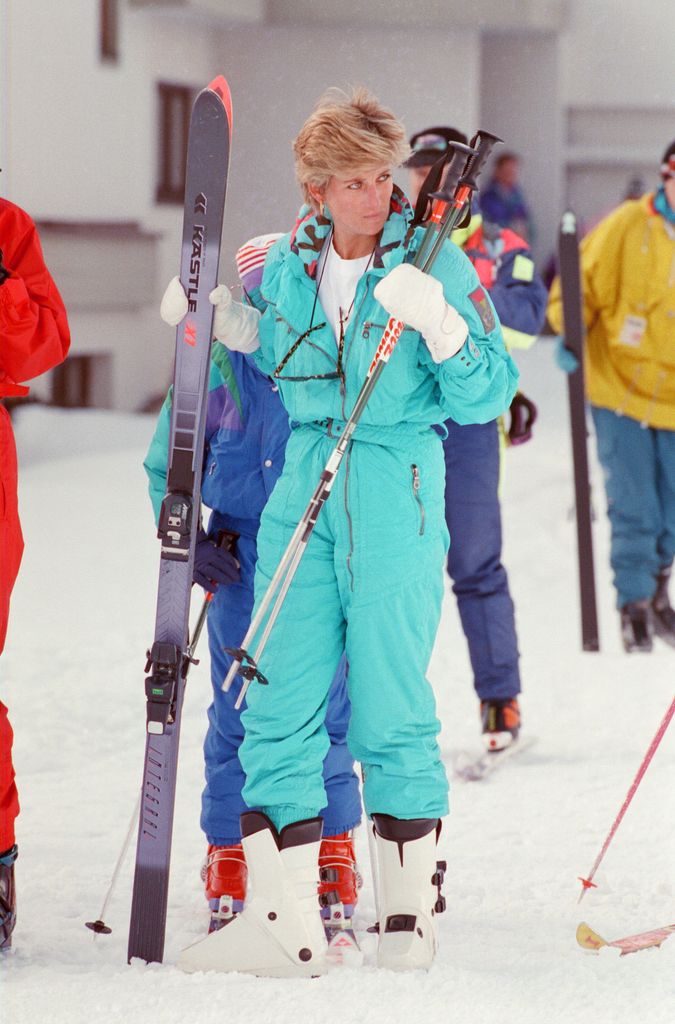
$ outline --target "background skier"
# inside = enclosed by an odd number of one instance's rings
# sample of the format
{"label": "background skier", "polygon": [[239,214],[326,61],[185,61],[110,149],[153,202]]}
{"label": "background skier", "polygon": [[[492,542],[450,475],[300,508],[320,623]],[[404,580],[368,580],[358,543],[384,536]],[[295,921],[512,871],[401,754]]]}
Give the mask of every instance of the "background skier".
{"label": "background skier", "polygon": [[[445,501],[446,520],[451,538],[447,565],[469,649],[476,693],[479,697],[484,740],[488,751],[502,749],[518,738],[521,720],[518,698],[521,688],[515,616],[506,571],[502,563],[502,530],[499,494],[500,466],[500,422],[495,419],[486,423],[459,423],[449,417],[444,423],[447,434],[444,443],[446,470]],[[483,287],[488,290],[498,315],[507,347],[528,348],[533,344],[545,320],[547,293],[534,265],[528,244],[512,231],[487,222],[478,210],[483,197],[479,197],[468,225],[453,232],[452,241],[461,246],[475,267]],[[406,164],[410,173],[410,198],[414,205],[431,166],[447,151],[450,142],[468,142],[465,134],[451,126],[428,128],[411,137],[413,152]],[[523,441],[522,397],[517,395],[512,404],[511,436],[515,442]]]}
{"label": "background skier", "polygon": [[[585,372],[600,461],[603,466],[611,531],[610,555],[625,651],[651,651],[653,632],[675,647],[675,613],[669,603],[668,586],[675,549],[675,140],[661,158],[661,187],[639,199],[623,203],[584,238],[581,244],[582,286],[587,337]],[[557,278],[552,288],[547,315],[555,331],[564,331],[560,285]],[[559,364],[570,373],[577,367],[576,358],[560,344],[558,348]]]}
{"label": "background skier", "polygon": [[[65,307],[44,262],[38,232],[27,212],[0,197],[0,398],[27,395],[29,388],[18,383],[38,376],[64,360],[71,343]],[[22,557],[23,541],[18,512],[16,451],[10,417],[4,405],[0,402],[0,494],[4,493],[4,507],[0,516],[0,654],[4,647],[8,621],[10,597]],[[17,855],[14,824],[19,808],[12,758],[12,732],[5,705],[0,700],[0,949],[9,949],[16,916],[14,865]]]}
{"label": "background skier", "polygon": [[520,160],[514,152],[501,152],[495,160],[492,177],[485,189],[481,191],[481,211],[488,222],[512,230],[529,243],[533,242],[534,228],[532,217],[522,187],[519,182]]}

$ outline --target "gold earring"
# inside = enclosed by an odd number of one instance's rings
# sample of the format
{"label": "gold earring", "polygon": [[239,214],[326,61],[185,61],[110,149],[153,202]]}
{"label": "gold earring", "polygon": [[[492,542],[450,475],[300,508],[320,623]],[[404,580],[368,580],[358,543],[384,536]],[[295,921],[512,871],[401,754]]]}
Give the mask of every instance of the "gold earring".
{"label": "gold earring", "polygon": [[324,212],[324,207],[325,209],[324,202],[320,200],[319,205],[319,210],[320,216],[322,216],[323,218]]}

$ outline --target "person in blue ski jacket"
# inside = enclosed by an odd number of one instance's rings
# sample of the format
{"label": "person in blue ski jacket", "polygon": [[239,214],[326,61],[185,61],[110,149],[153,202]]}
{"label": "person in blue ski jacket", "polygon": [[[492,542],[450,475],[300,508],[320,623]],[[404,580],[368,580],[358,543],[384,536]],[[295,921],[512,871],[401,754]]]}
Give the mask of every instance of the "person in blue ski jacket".
{"label": "person in blue ski jacket", "polygon": [[[468,646],[480,711],[484,742],[488,752],[503,749],[518,738],[521,722],[518,697],[521,687],[515,615],[506,572],[501,560],[502,530],[499,498],[501,433],[512,443],[521,443],[528,435],[532,404],[518,392],[512,404],[510,429],[502,433],[498,419],[482,424],[461,424],[450,418],[445,420],[446,520],[452,540],[448,553],[447,566]],[[469,223],[453,233],[452,240],[461,247],[473,264],[497,311],[507,348],[530,348],[544,325],[548,297],[546,288],[536,272],[528,244],[510,229],[488,223],[478,210],[483,204],[481,195]],[[467,143],[466,135],[454,127],[440,126],[417,132],[410,140],[413,152],[406,164],[410,173],[410,198],[415,203],[430,169],[454,142]]]}
{"label": "person in blue ski jacket", "polygon": [[[252,874],[251,899],[233,923],[182,952],[178,965],[188,971],[213,969],[276,976],[313,976],[326,971],[326,943],[315,895],[325,790],[320,766],[329,742],[324,722],[331,677],[344,650],[349,663],[350,722],[347,742],[364,773],[364,803],[374,831],[378,880],[378,965],[396,970],[430,967],[436,951],[436,916],[444,907],[435,852],[442,818],[448,811],[448,786],[437,738],[440,726],[426,672],[439,622],[448,534],[444,517],[444,463],[442,441],[434,428],[450,416],[462,423],[491,421],[508,407],[517,387],[518,373],[504,346],[495,310],[468,259],[450,242],[444,243],[429,275],[410,264],[423,235],[413,228],[410,204],[393,184],[392,171],[410,154],[404,127],[363,88],[348,96],[334,89],[323,97],[294,140],[296,174],[306,201],[294,229],[268,250],[260,292],[250,294],[251,305],[237,304],[222,286],[214,290],[214,334],[228,346],[246,352],[259,368],[276,379],[292,426],[283,472],[261,518],[255,588],[259,604],[350,416],[390,316],[405,323],[404,330],[362,414],[257,667],[270,684],[250,686],[240,755],[246,776],[244,799],[255,810],[242,815],[243,844]],[[186,298],[179,289],[173,299],[186,310]]]}
{"label": "person in blue ski jacket", "polygon": [[[243,733],[240,712],[234,709],[240,685],[224,693],[221,687],[232,661],[225,648],[238,647],[248,627],[253,603],[253,585],[260,515],[281,473],[290,427],[275,383],[243,355],[212,342],[201,500],[211,511],[208,527],[198,538],[195,560],[195,580],[211,594],[207,622],[213,692],[204,747],[206,783],[202,798],[201,825],[209,843],[204,874],[205,890],[212,912],[210,929],[215,929],[242,910],[247,888],[247,868],[241,844],[240,817],[247,808],[242,795],[244,776],[238,755]],[[337,666],[330,693],[326,723],[331,742],[322,767],[326,789],[325,827],[320,859],[322,868],[336,869],[340,877],[322,890],[339,891],[342,913],[351,918],[357,894],[357,877],[352,832],[362,816],[359,787],[346,742],[349,708],[346,686],[346,663],[343,657]],[[144,464],[156,521],[165,495],[171,407],[171,391],[163,406]],[[259,286],[266,251],[277,236],[265,236],[244,249],[238,260],[243,288],[254,292]]]}

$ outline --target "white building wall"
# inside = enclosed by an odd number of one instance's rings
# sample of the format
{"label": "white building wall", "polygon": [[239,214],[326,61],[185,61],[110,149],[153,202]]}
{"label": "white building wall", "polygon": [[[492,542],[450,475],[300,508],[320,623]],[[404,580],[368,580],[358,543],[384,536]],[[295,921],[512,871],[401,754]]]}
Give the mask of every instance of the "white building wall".
{"label": "white building wall", "polygon": [[675,4],[670,0],[570,0],[568,23],[560,38],[562,101],[569,104],[603,103],[609,106],[642,104],[668,106],[675,104]]}
{"label": "white building wall", "polygon": [[620,201],[630,178],[639,175],[651,190],[658,182],[658,162],[667,144],[675,138],[675,4],[670,0],[649,0],[648,4],[632,0],[572,0],[567,25],[560,38],[560,105],[564,197],[587,224],[591,224]]}
{"label": "white building wall", "polygon": [[521,181],[535,222],[535,234],[532,242],[533,252],[540,266],[545,263],[551,252],[563,185],[561,175],[561,129],[559,113],[558,40],[552,33],[527,35],[485,33],[482,43],[481,80],[480,94],[482,126],[501,136],[505,146],[495,149],[495,155],[506,150],[515,151],[521,159]]}
{"label": "white building wall", "polygon": [[[291,142],[321,93],[329,86],[365,85],[401,117],[410,133],[436,123],[459,122],[478,127],[480,52],[478,33],[468,30],[449,32],[367,29],[346,34],[344,29],[266,26],[234,29],[221,34],[220,65],[231,85],[234,109],[234,138],[224,237],[223,269],[229,283],[236,279],[232,258],[238,244],[257,233],[288,230],[300,202],[300,194],[294,178]],[[399,182],[405,187],[407,175],[403,171]]]}

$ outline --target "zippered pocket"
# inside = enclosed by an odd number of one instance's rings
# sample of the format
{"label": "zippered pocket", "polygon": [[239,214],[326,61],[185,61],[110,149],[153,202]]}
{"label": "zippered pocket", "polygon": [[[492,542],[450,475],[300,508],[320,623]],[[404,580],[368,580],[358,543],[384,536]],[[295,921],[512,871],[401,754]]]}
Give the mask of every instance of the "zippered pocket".
{"label": "zippered pocket", "polygon": [[425,529],[425,507],[420,495],[420,473],[417,464],[411,464],[413,496],[418,506],[420,521],[419,536],[424,535]]}
{"label": "zippered pocket", "polygon": [[[365,321],[362,328],[362,336],[364,340],[369,340],[370,336],[370,331],[373,330],[378,331],[381,336],[387,326],[387,323],[378,323],[370,321]],[[409,333],[414,332],[415,329],[405,324],[402,333],[408,332]]]}

